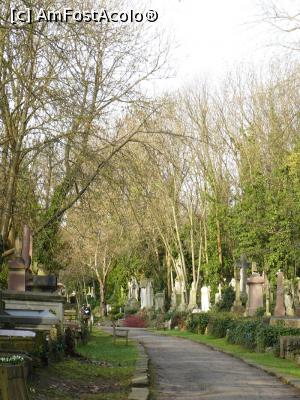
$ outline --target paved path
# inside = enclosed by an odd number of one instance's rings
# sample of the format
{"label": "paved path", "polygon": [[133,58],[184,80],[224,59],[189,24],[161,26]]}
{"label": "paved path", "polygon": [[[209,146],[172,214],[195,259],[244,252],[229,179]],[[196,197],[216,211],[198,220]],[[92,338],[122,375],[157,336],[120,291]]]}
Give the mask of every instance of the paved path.
{"label": "paved path", "polygon": [[275,378],[260,370],[250,366],[239,360],[217,351],[212,350],[203,345],[189,341],[171,337],[161,336],[139,329],[130,329],[130,337],[135,338],[143,342],[156,371],[157,395],[157,400],[199,400],[203,399],[212,400],[272,400],[285,400],[300,399],[300,392],[288,385],[283,384]]}

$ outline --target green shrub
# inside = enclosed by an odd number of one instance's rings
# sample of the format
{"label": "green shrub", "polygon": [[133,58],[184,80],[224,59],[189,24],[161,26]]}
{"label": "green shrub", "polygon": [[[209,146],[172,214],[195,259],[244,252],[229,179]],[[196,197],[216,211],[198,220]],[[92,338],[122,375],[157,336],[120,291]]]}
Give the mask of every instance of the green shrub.
{"label": "green shrub", "polygon": [[212,315],[209,317],[209,321],[207,326],[208,334],[216,337],[219,338],[225,337],[227,333],[227,330],[231,328],[232,325],[234,320],[234,316],[232,314],[228,313],[219,313]]}
{"label": "green shrub", "polygon": [[235,293],[234,289],[230,286],[226,288],[225,288],[222,294],[222,296],[221,300],[218,304],[217,307],[219,311],[230,311],[235,299]]}
{"label": "green shrub", "polygon": [[234,344],[238,344],[250,349],[255,349],[256,345],[256,333],[258,328],[261,324],[261,320],[257,319],[244,319],[239,320],[232,321],[232,322],[227,334],[227,338],[228,342]]}
{"label": "green shrub", "polygon": [[207,326],[209,322],[209,313],[203,312],[202,313],[196,314],[190,314],[187,319],[186,323],[186,327],[188,331],[195,333],[204,334]]}
{"label": "green shrub", "polygon": [[176,327],[178,327],[180,329],[185,329],[186,327],[186,322],[188,315],[188,313],[186,312],[182,312],[177,311],[173,312],[170,319],[171,319],[171,329],[173,329]]}
{"label": "green shrub", "polygon": [[264,307],[260,307],[256,310],[255,315],[256,317],[261,318],[264,316],[265,312],[265,308]]}
{"label": "green shrub", "polygon": [[290,336],[295,335],[300,336],[300,329],[295,328],[291,328],[283,326],[273,326],[267,325],[262,323],[258,328],[256,332],[256,340],[257,350],[261,352],[265,351],[266,347],[273,347],[276,355],[279,355],[279,349],[280,339],[279,341],[280,336]]}

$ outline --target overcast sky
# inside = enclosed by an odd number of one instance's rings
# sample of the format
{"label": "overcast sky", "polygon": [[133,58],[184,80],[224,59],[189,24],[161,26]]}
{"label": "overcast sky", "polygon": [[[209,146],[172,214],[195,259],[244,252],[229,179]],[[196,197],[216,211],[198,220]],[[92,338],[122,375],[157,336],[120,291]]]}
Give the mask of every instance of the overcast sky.
{"label": "overcast sky", "polygon": [[[261,1],[255,0],[150,0],[151,7],[159,12],[159,19],[156,23],[159,30],[167,32],[172,42],[170,58],[176,77],[170,80],[156,83],[158,90],[165,88],[176,88],[189,85],[196,80],[206,79],[216,81],[227,72],[243,65],[253,65],[257,67],[268,62],[272,57],[284,54],[284,49],[270,44],[278,42],[280,36],[271,29],[269,25],[257,22],[262,18]],[[299,7],[299,1],[291,0],[275,0],[276,5],[286,8]]]}

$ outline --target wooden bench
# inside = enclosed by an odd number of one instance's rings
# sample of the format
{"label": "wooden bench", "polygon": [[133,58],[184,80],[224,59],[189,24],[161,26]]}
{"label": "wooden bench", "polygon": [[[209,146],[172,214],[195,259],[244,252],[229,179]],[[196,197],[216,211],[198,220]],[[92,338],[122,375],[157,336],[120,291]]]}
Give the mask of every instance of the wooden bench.
{"label": "wooden bench", "polygon": [[114,323],[113,326],[113,332],[114,344],[116,343],[116,339],[117,337],[121,337],[126,338],[126,345],[128,345],[128,341],[129,329],[119,328],[116,327]]}

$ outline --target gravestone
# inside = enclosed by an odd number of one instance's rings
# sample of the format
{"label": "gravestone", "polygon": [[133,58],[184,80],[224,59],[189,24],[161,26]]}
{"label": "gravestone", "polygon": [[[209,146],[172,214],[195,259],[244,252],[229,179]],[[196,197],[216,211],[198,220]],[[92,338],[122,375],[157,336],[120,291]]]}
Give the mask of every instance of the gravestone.
{"label": "gravestone", "polygon": [[205,286],[201,288],[201,310],[205,312],[209,311],[210,307],[210,287]]}
{"label": "gravestone", "polygon": [[277,317],[281,317],[285,316],[284,294],[284,276],[282,271],[281,273],[280,269],[277,274],[277,280],[276,299],[276,304],[274,312],[274,316]]}
{"label": "gravestone", "polygon": [[197,301],[197,293],[196,282],[193,281],[192,284],[190,291],[189,302],[188,308],[189,310],[193,310],[194,308],[198,308]]}
{"label": "gravestone", "polygon": [[182,291],[181,284],[181,280],[178,279],[178,277],[176,277],[174,287],[174,291],[176,299],[175,305],[176,304],[175,308],[177,308],[181,303]]}
{"label": "gravestone", "polygon": [[218,287],[218,291],[215,295],[215,304],[221,303],[220,302],[222,298],[221,287],[222,289],[221,283],[219,283]]}
{"label": "gravestone", "polygon": [[280,356],[281,358],[285,358],[293,360],[299,357],[300,353],[300,336],[280,336]]}
{"label": "gravestone", "polygon": [[254,316],[258,308],[262,308],[264,306],[263,301],[263,295],[264,281],[264,277],[262,276],[258,273],[256,268],[256,264],[254,264],[254,269],[252,266],[252,275],[247,279],[248,291],[248,300],[246,314],[249,316]]}
{"label": "gravestone", "polygon": [[287,316],[291,317],[295,315],[293,305],[292,293],[291,286],[291,282],[287,280],[284,280],[284,303],[286,311],[286,316]]}
{"label": "gravestone", "polygon": [[164,292],[158,292],[160,293],[156,293],[154,299],[155,297],[155,311],[162,311],[163,313],[165,306],[165,296]]}
{"label": "gravestone", "polygon": [[145,308],[146,309],[151,309],[153,306],[153,292],[152,283],[150,279],[142,279],[140,283],[140,291],[141,305],[141,309]]}
{"label": "gravestone", "polygon": [[181,312],[185,311],[187,307],[185,297],[185,289],[183,284],[181,284],[181,290],[180,299],[180,303],[178,307],[178,311],[182,311]]}
{"label": "gravestone", "polygon": [[35,292],[55,292],[57,289],[57,279],[56,275],[52,274],[48,275],[43,275],[45,276],[39,275],[33,275],[32,280],[32,291]]}
{"label": "gravestone", "polygon": [[177,305],[176,302],[176,293],[174,287],[173,290],[171,294],[171,310],[174,310],[172,311],[176,310]]}
{"label": "gravestone", "polygon": [[235,278],[232,278],[229,284],[229,286],[231,286],[235,291],[236,286],[236,282]]}

